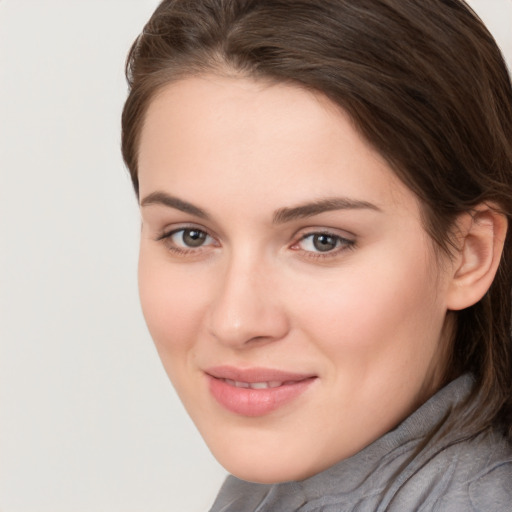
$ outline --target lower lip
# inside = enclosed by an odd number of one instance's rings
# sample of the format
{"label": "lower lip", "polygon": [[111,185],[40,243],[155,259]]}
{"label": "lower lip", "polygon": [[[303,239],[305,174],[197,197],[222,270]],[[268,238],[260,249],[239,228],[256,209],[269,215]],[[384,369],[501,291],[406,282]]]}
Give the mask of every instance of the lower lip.
{"label": "lower lip", "polygon": [[286,383],[278,387],[261,389],[241,388],[228,384],[224,380],[208,376],[210,392],[218,403],[229,411],[242,416],[255,417],[266,415],[287,404],[301,395],[313,382],[316,378],[308,378],[303,380]]}

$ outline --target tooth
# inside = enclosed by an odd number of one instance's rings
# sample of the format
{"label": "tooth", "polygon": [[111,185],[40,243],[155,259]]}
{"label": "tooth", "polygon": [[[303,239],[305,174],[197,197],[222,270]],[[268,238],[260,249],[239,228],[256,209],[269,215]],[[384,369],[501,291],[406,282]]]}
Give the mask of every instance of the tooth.
{"label": "tooth", "polygon": [[223,379],[227,384],[234,387],[248,389],[248,388],[253,389],[260,389],[275,388],[283,385],[283,381],[279,381],[257,382],[251,383],[229,379],[225,378],[227,379]]}
{"label": "tooth", "polygon": [[252,389],[265,389],[269,387],[269,384],[266,382],[253,382],[255,383],[250,383],[251,390]]}

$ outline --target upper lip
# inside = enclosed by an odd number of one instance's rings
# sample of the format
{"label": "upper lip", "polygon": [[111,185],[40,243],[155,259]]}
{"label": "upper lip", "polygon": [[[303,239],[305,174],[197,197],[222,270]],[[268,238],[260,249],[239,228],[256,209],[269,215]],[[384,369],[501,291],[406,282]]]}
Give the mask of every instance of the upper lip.
{"label": "upper lip", "polygon": [[277,369],[259,367],[245,368],[239,368],[231,366],[216,366],[205,369],[205,373],[217,379],[226,379],[241,382],[253,383],[277,381],[281,382],[300,381],[311,378],[316,377],[316,375],[307,373],[298,373],[285,371]]}

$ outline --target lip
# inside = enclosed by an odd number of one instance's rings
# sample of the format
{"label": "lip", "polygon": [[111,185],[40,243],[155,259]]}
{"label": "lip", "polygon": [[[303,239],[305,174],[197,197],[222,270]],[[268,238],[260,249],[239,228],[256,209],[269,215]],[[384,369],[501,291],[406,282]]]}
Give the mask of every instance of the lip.
{"label": "lip", "polygon": [[[316,375],[308,374],[302,374],[266,368],[248,368],[244,369],[228,366],[217,366],[205,370],[210,392],[216,401],[227,410],[238,415],[251,417],[264,416],[289,403],[304,393],[316,379]],[[255,383],[268,383],[271,387],[261,388]],[[259,387],[256,389],[251,387],[252,384]]]}

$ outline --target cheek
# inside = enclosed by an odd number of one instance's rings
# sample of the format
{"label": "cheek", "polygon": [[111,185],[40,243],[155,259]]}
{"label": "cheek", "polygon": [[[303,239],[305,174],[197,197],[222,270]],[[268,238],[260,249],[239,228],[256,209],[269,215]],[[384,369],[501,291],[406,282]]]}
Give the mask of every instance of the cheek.
{"label": "cheek", "polygon": [[300,305],[301,310],[299,315],[304,321],[309,334],[328,350],[336,361],[348,361],[347,356],[359,358],[360,363],[382,360],[383,354],[395,359],[398,364],[407,362],[407,351],[428,350],[436,345],[439,338],[439,330],[444,318],[442,305],[437,301],[437,288],[425,253],[405,253],[401,251],[390,251],[372,260],[361,261],[333,276],[329,282],[318,282]]}
{"label": "cheek", "polygon": [[139,262],[139,292],[143,313],[149,330],[164,364],[167,369],[167,361],[173,361],[166,356],[177,356],[182,352],[192,348],[194,340],[201,325],[201,319],[206,295],[203,290],[193,284],[193,277],[181,269],[178,273],[172,267],[164,262],[160,265],[157,261],[148,259],[142,253]]}

